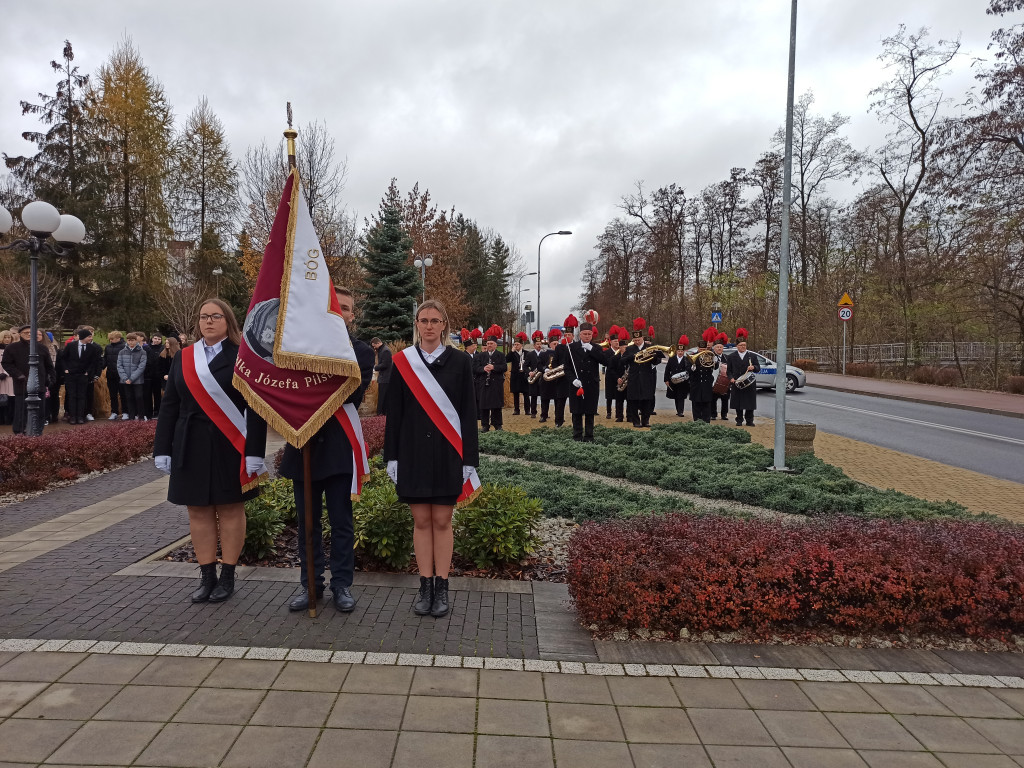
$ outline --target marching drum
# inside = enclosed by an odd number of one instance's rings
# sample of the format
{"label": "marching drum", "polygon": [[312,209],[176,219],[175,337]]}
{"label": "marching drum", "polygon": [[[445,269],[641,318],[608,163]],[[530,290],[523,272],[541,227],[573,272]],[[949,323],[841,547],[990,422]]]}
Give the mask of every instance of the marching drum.
{"label": "marching drum", "polygon": [[744,389],[754,384],[756,380],[756,376],[754,371],[748,371],[737,377],[734,383],[737,389]]}

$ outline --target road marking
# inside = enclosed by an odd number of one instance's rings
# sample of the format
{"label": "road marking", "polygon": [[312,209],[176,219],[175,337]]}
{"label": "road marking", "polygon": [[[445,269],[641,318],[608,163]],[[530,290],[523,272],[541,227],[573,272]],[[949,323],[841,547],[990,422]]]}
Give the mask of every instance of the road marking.
{"label": "road marking", "polygon": [[887,414],[853,407],[800,398],[799,402],[814,405],[870,415],[880,418],[943,430],[971,436],[995,440],[1009,443],[1024,446],[1024,440],[1020,439],[987,433],[904,417]]}

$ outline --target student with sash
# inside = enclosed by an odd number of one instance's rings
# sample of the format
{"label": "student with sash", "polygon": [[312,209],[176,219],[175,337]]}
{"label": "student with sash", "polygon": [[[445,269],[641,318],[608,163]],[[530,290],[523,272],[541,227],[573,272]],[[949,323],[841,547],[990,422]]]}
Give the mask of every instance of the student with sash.
{"label": "student with sash", "polygon": [[[201,306],[196,334],[199,340],[176,355],[172,362],[158,419],[154,445],[156,468],[169,474],[168,501],[187,506],[193,547],[201,572],[200,586],[191,596],[192,602],[222,602],[234,592],[234,571],[245,540],[246,521],[243,501],[258,494],[258,475],[265,472],[266,423],[246,406],[246,402],[231,382],[242,332],[229,305],[219,299],[210,299]],[[222,566],[219,578],[216,570],[219,538]]]}
{"label": "student with sash", "polygon": [[[331,533],[329,564],[331,573],[330,584],[334,607],[341,612],[352,612],[357,601],[351,592],[354,575],[354,527],[352,497],[358,491],[360,479],[367,473],[366,450],[357,410],[375,369],[373,348],[354,337],[349,337],[361,371],[361,384],[349,397],[343,407],[310,438],[312,494],[312,537],[314,544],[314,565],[317,599],[324,594],[324,562],[322,519],[322,505],[325,498]],[[278,475],[292,480],[298,521],[299,577],[301,588],[288,602],[289,611],[308,610],[309,598],[306,587],[305,506],[304,474],[301,451],[288,443],[285,448]],[[350,330],[355,318],[353,294],[346,287],[334,286],[342,316]]]}
{"label": "student with sash", "polygon": [[416,343],[393,356],[394,373],[388,393],[384,454],[388,473],[395,484],[400,501],[409,504],[414,520],[414,548],[421,584],[412,610],[418,615],[444,616],[449,612],[448,579],[453,550],[452,516],[455,503],[469,498],[481,485],[475,469],[479,462],[477,417],[472,358],[449,346],[449,323],[444,305],[435,300],[426,300],[417,310],[414,334]]}

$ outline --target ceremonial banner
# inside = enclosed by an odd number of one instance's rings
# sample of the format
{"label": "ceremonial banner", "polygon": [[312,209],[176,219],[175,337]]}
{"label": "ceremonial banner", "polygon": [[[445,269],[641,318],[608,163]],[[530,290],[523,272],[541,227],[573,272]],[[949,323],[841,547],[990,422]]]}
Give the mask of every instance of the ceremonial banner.
{"label": "ceremonial banner", "polygon": [[251,407],[291,444],[301,448],[338,409],[361,382],[361,373],[307,207],[297,169],[293,169],[286,181],[243,330],[243,334],[232,381]]}

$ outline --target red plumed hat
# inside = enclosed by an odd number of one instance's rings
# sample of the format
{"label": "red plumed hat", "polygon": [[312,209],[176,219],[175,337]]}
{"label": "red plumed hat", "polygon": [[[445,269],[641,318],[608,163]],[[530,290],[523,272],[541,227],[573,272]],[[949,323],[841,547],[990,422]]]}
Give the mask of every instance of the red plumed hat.
{"label": "red plumed hat", "polygon": [[608,331],[609,338],[614,338],[618,336],[620,329],[618,325],[612,325]]}
{"label": "red plumed hat", "polygon": [[562,331],[557,328],[552,328],[549,332],[548,336],[549,340],[558,340],[562,338]]}
{"label": "red plumed hat", "polygon": [[496,341],[500,340],[503,335],[503,330],[499,325],[493,324],[487,331],[486,335],[488,339],[492,338]]}
{"label": "red plumed hat", "polygon": [[652,325],[648,327],[648,335],[650,339],[654,339],[655,335],[654,326]]}
{"label": "red plumed hat", "polygon": [[718,335],[718,331],[713,327],[708,327],[702,334],[701,338],[709,344],[713,344]]}
{"label": "red plumed hat", "polygon": [[629,341],[630,336],[628,330],[625,328],[619,328],[618,337],[621,342],[625,342]]}
{"label": "red plumed hat", "polygon": [[538,329],[533,332],[532,337],[533,341],[539,340],[544,340],[544,333]]}
{"label": "red plumed hat", "polygon": [[720,343],[725,344],[729,342],[729,338],[727,334],[723,332],[719,332],[715,339],[716,343]]}
{"label": "red plumed hat", "polygon": [[634,338],[642,337],[644,329],[646,328],[646,319],[642,318],[635,318],[633,322],[633,332],[632,334]]}
{"label": "red plumed hat", "polygon": [[471,339],[476,340],[480,339],[483,335],[482,331],[478,328],[474,328],[470,334]]}
{"label": "red plumed hat", "polygon": [[741,327],[737,329],[735,335],[737,342],[742,341],[746,341],[749,336],[747,329]]}
{"label": "red plumed hat", "polygon": [[463,327],[460,334],[463,344],[471,338],[469,330],[467,328]]}
{"label": "red plumed hat", "polygon": [[521,331],[521,332],[517,333],[515,338],[522,343],[528,342],[528,337],[526,333]]}
{"label": "red plumed hat", "polygon": [[583,317],[584,321],[596,325],[599,321],[599,313],[595,310],[588,310],[584,312]]}
{"label": "red plumed hat", "polygon": [[684,347],[684,348],[689,346],[689,338],[684,334],[678,338],[677,346]]}
{"label": "red plumed hat", "polygon": [[563,327],[568,331],[574,328],[578,327],[579,323],[577,319],[574,314],[569,314],[563,323]]}

